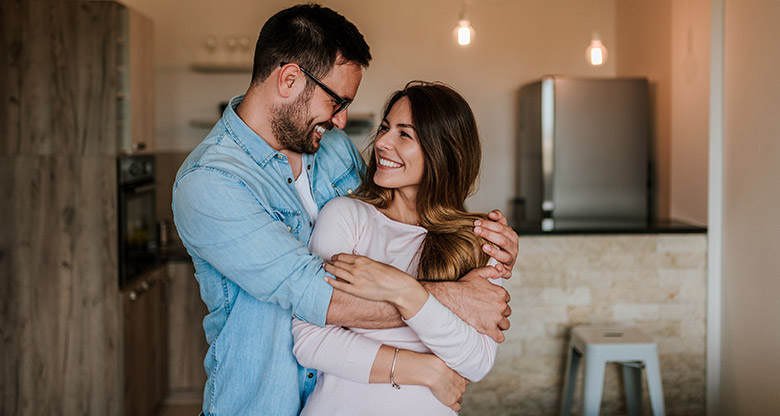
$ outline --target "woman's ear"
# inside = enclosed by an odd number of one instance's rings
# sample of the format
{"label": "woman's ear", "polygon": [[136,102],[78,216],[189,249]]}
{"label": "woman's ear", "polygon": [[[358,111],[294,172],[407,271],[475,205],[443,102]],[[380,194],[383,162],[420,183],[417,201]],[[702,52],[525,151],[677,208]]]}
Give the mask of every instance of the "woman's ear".
{"label": "woman's ear", "polygon": [[280,67],[277,87],[279,94],[284,98],[288,98],[295,95],[295,89],[300,85],[304,83],[300,82],[296,82],[302,74],[297,64],[289,63]]}

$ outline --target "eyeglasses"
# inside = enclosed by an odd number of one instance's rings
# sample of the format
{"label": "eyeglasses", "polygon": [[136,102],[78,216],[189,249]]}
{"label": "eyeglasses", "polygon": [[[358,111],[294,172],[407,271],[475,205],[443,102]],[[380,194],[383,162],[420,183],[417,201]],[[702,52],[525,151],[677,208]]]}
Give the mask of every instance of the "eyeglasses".
{"label": "eyeglasses", "polygon": [[[336,93],[330,88],[321,81],[302,66],[298,65],[299,69],[308,77],[313,81],[329,95],[336,101],[336,107],[333,113],[332,112],[332,117],[345,110],[351,104],[352,100],[343,98]],[[281,62],[280,67],[289,64],[286,62]]]}

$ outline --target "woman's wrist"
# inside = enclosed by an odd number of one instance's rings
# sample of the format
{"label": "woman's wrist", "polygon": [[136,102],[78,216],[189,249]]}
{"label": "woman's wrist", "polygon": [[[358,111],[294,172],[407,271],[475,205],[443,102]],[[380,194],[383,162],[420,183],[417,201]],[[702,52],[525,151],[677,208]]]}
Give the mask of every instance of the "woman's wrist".
{"label": "woman's wrist", "polygon": [[396,367],[394,375],[394,381],[401,385],[418,385],[422,386],[433,387],[440,383],[442,375],[442,369],[447,366],[439,358],[432,354],[420,353],[407,350],[400,350],[398,355]]}
{"label": "woman's wrist", "polygon": [[419,282],[411,278],[409,278],[401,290],[397,291],[393,299],[389,300],[398,310],[404,319],[410,319],[417,313],[428,300],[429,293]]}

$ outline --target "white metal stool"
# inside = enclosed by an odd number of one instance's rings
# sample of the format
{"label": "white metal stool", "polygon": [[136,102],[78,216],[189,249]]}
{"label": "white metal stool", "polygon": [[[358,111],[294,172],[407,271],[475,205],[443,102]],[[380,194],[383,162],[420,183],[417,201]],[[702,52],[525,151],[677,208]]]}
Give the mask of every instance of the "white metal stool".
{"label": "white metal stool", "polygon": [[583,416],[597,416],[600,408],[604,377],[605,366],[609,361],[621,364],[625,387],[626,402],[629,415],[641,415],[642,367],[646,370],[651,403],[654,416],[665,415],[659,363],[656,343],[636,329],[632,328],[577,327],[573,329],[569,347],[561,412],[563,416],[569,416],[580,361],[584,356]]}

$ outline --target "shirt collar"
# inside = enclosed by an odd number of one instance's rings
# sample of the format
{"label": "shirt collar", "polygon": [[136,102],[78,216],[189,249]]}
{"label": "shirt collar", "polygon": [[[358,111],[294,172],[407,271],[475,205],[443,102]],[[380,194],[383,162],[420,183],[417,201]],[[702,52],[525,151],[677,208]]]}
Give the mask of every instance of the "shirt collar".
{"label": "shirt collar", "polygon": [[280,155],[286,159],[286,156],[272,148],[265,140],[251,129],[237,114],[235,110],[238,105],[243,101],[245,95],[239,95],[232,98],[229,102],[223,113],[222,120],[224,123],[227,131],[235,142],[251,157],[263,168],[271,159]]}

